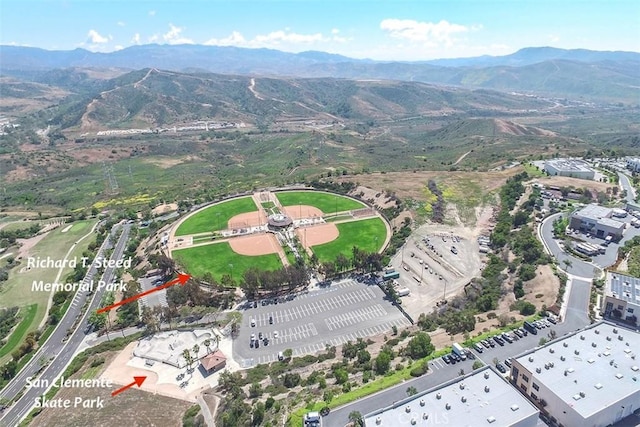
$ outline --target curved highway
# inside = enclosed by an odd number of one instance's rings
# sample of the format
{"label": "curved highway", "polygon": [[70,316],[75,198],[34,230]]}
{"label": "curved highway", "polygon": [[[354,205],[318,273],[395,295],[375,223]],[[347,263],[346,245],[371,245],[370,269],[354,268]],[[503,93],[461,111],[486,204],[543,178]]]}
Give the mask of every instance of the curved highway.
{"label": "curved highway", "polygon": [[[92,296],[88,291],[77,291],[72,303],[52,334],[43,346],[30,361],[2,391],[0,397],[12,400],[22,392],[28,377],[36,377],[41,368],[41,357],[49,358],[50,362],[42,372],[38,378],[46,381],[50,384],[62,374],[77,352],[85,337],[85,330],[88,325],[88,318],[92,311],[97,309],[105,290],[96,288]],[[36,399],[46,393],[50,387],[34,387],[26,390],[11,407],[4,411],[3,415],[0,419],[0,426],[12,427],[18,425],[33,407]],[[125,225],[112,253],[111,260],[120,260],[124,253],[131,225]],[[95,257],[102,257],[105,250],[112,247],[112,241],[116,233],[122,227],[116,224]],[[115,268],[106,267],[101,279],[106,283],[112,283],[115,276]],[[95,287],[95,278],[98,272],[93,262],[82,283],[88,283],[93,279]],[[72,329],[81,313],[82,309],[89,300],[89,306],[73,331]]]}

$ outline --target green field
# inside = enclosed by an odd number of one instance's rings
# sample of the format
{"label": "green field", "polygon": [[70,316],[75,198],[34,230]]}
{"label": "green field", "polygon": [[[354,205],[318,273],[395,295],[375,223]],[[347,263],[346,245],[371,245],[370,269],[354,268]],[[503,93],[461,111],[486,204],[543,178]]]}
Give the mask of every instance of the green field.
{"label": "green field", "polygon": [[329,193],[313,191],[288,191],[286,192],[278,192],[276,195],[282,206],[287,206],[306,205],[316,207],[326,214],[363,208],[367,206],[352,199],[342,196]]}
{"label": "green field", "polygon": [[[19,265],[10,271],[9,279],[4,283],[0,291],[0,307],[37,305],[37,310],[28,327],[19,328],[10,336],[9,341],[22,342],[27,333],[35,330],[46,315],[46,311],[49,295],[45,292],[32,292],[31,288],[34,281],[54,282],[58,273],[58,268],[39,268],[19,273],[20,269],[26,266],[26,260],[23,260]],[[77,221],[66,233],[61,233],[69,224],[60,227],[50,232],[31,249],[30,256],[43,258],[49,256],[55,260],[63,258],[74,243],[89,232],[97,220]],[[69,255],[69,259],[75,258],[79,259],[90,243],[95,240],[94,236],[90,236],[79,242]],[[73,270],[69,268],[64,268],[60,277],[61,281]],[[0,364],[6,362],[10,356],[0,357]]]}
{"label": "green field", "polygon": [[37,304],[34,304],[21,308],[19,314],[18,314],[21,318],[20,322],[9,337],[4,346],[0,347],[0,359],[9,354],[22,342],[22,336],[26,335],[28,329],[35,318],[37,311]]}
{"label": "green field", "polygon": [[211,244],[173,251],[171,256],[175,259],[185,268],[186,272],[197,277],[201,277],[208,272],[217,280],[221,279],[223,275],[228,274],[235,280],[239,279],[247,269],[254,267],[260,270],[277,270],[283,266],[277,254],[271,254],[256,256],[251,256],[241,255],[233,251],[228,242],[220,242]]}
{"label": "green field", "polygon": [[355,246],[362,250],[369,252],[376,252],[380,250],[386,239],[386,228],[384,222],[379,218],[373,218],[362,220],[336,224],[339,231],[339,236],[335,241],[311,247],[313,251],[321,262],[332,261],[336,259],[337,255],[341,253],[350,258],[352,257],[352,248]]}
{"label": "green field", "polygon": [[181,224],[176,231],[176,236],[180,236],[226,229],[229,219],[238,214],[256,211],[258,210],[252,198],[250,196],[234,199],[210,206],[196,213]]}

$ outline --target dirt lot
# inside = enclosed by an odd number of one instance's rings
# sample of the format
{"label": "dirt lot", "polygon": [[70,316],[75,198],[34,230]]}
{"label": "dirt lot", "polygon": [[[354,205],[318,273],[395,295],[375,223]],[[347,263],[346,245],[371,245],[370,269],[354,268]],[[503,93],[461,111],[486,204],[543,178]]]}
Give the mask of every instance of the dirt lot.
{"label": "dirt lot", "polygon": [[157,216],[162,215],[166,213],[175,211],[179,208],[178,207],[177,203],[171,203],[167,204],[163,204],[156,207],[151,212],[153,216]]}
{"label": "dirt lot", "polygon": [[[101,427],[125,425],[131,427],[168,426],[182,426],[182,415],[192,404],[187,402],[142,391],[134,388],[120,394],[115,397],[111,397],[111,393],[117,386],[112,389],[100,388],[66,388],[58,392],[55,398],[69,399],[73,402],[76,397],[81,397],[87,399],[95,399],[99,397],[104,399],[104,408],[98,409],[83,408],[55,409],[45,409],[34,420],[30,425],[39,427],[60,426],[92,426]],[[104,369],[116,356],[118,352],[111,352],[91,357],[82,369],[70,378],[92,378],[99,377]],[[98,357],[105,357],[106,361],[95,375],[82,376],[87,372],[92,361]]]}
{"label": "dirt lot", "polygon": [[552,176],[548,177],[539,177],[534,180],[545,186],[567,187],[582,188],[587,188],[593,192],[602,192],[606,193],[607,188],[615,187],[617,184],[610,183],[606,183],[575,178],[559,176]]}

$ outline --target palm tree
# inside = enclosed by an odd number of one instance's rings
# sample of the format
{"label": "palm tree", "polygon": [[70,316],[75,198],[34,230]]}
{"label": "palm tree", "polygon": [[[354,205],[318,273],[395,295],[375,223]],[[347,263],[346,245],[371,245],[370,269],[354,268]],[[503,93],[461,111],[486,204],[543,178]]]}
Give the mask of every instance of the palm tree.
{"label": "palm tree", "polygon": [[562,261],[568,273],[569,268],[572,267],[572,261],[567,258],[566,258]]}
{"label": "palm tree", "polygon": [[356,427],[360,427],[363,426],[363,419],[362,414],[358,411],[353,411],[349,413],[348,418],[352,425]]}
{"label": "palm tree", "polygon": [[200,348],[201,347],[197,344],[195,344],[192,349],[194,356],[193,356],[195,360],[198,360],[198,356]]}
{"label": "palm tree", "polygon": [[210,353],[210,348],[209,348],[211,344],[211,340],[207,338],[207,339],[204,340],[203,343],[207,350],[207,354]]}

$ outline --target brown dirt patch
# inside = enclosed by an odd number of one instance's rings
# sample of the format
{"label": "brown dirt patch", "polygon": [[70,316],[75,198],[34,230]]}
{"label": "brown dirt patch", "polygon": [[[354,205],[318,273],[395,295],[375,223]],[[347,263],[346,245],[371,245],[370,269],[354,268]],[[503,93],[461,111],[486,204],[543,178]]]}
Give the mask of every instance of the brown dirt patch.
{"label": "brown dirt patch", "polygon": [[[535,305],[537,309],[541,309],[543,304],[550,308],[555,302],[559,286],[559,279],[554,275],[550,265],[542,265],[537,268],[536,272],[537,274],[535,278],[525,283],[524,287],[525,293],[525,299]],[[536,298],[536,295],[539,295],[542,294],[541,298]]]}
{"label": "brown dirt patch", "polygon": [[323,212],[317,208],[312,206],[304,205],[293,206],[283,207],[282,209],[284,213],[293,219],[310,218],[323,216]]}
{"label": "brown dirt patch", "polygon": [[617,184],[609,183],[605,183],[575,178],[559,176],[552,176],[548,177],[541,177],[535,178],[539,183],[546,186],[566,187],[583,188],[587,188],[593,193],[595,191],[606,192],[608,188],[615,187]]}
{"label": "brown dirt patch", "polygon": [[335,224],[331,223],[318,225],[304,228],[300,228],[296,230],[297,235],[305,248],[330,242],[338,238],[339,232]]}
{"label": "brown dirt patch", "polygon": [[230,218],[227,225],[229,229],[251,227],[264,225],[267,221],[267,217],[262,210],[258,211],[250,212],[236,215]]}
{"label": "brown dirt patch", "polygon": [[177,211],[178,207],[177,203],[172,203],[168,204],[163,204],[156,207],[151,211],[152,215],[161,215],[170,212]]}
{"label": "brown dirt patch", "polygon": [[496,128],[498,132],[507,134],[520,136],[525,135],[550,136],[550,137],[558,135],[552,131],[531,126],[527,126],[510,121],[505,120],[495,119],[494,121]]}
{"label": "brown dirt patch", "polygon": [[280,246],[275,236],[269,232],[264,234],[254,235],[231,238],[228,242],[233,250],[238,254],[252,256],[276,253],[279,251]]}
{"label": "brown dirt patch", "polygon": [[185,161],[198,160],[200,159],[195,156],[188,156],[184,157],[155,157],[145,158],[143,161],[154,165],[164,169],[167,169],[172,167],[184,163]]}

